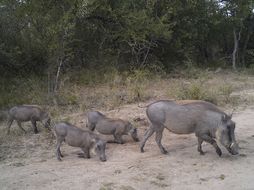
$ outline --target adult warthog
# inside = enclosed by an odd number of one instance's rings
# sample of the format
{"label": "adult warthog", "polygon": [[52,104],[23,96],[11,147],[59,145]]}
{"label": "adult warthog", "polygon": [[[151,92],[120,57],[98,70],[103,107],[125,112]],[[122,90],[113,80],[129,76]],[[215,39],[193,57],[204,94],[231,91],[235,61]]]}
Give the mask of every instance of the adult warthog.
{"label": "adult warthog", "polygon": [[145,133],[144,137],[141,143],[140,148],[141,152],[144,152],[144,147],[146,142],[151,135],[156,131],[156,142],[160,149],[161,153],[166,154],[167,152],[161,143],[162,135],[164,128],[166,128],[170,131],[177,134],[186,134],[195,133],[198,139],[198,150],[202,156],[204,153],[201,146],[203,141],[210,143],[215,149],[217,154],[221,156],[222,152],[216,142],[217,139],[232,155],[238,154],[238,146],[236,142],[234,133],[235,127],[235,122],[232,121],[230,116],[225,113],[218,108],[214,105],[208,102],[202,101],[191,101],[186,103],[178,104],[173,101],[162,100],[153,103],[147,106],[146,114],[149,119],[151,123],[149,128]]}
{"label": "adult warthog", "polygon": [[9,135],[10,131],[10,128],[14,120],[16,120],[19,127],[21,129],[25,132],[26,132],[24,128],[22,127],[21,123],[24,122],[31,121],[33,127],[34,133],[38,133],[38,128],[37,130],[36,122],[39,121],[47,128],[50,129],[50,118],[48,114],[48,113],[43,110],[39,106],[33,105],[22,105],[20,106],[16,106],[11,108],[8,113],[9,115],[7,126],[8,130],[7,132]]}

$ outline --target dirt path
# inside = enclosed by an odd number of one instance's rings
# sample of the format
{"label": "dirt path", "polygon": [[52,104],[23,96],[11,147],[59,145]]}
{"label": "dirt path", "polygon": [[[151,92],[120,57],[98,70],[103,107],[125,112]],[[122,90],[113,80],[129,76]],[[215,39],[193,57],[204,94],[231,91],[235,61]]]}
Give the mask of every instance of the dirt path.
{"label": "dirt path", "polygon": [[[103,190],[118,189],[122,190],[159,189],[177,189],[181,190],[188,189],[198,190],[209,189],[232,189],[230,190],[254,189],[254,126],[254,107],[249,107],[242,111],[235,113],[234,120],[237,123],[236,134],[240,147],[240,155],[236,156],[229,155],[224,148],[222,158],[218,157],[211,145],[204,144],[204,150],[207,154],[201,157],[197,151],[197,141],[195,135],[175,135],[166,131],[164,132],[163,143],[169,152],[169,155],[161,155],[153,137],[147,143],[143,154],[139,152],[138,144],[126,137],[127,144],[122,145],[108,144],[106,152],[108,161],[104,163],[99,161],[95,156],[89,160],[76,157],[80,150],[63,145],[62,150],[65,156],[62,162],[57,161],[54,154],[54,144],[51,143],[39,144],[42,140],[44,133],[38,135],[28,134],[23,136],[20,141],[15,142],[8,144],[0,143],[0,148],[2,160],[0,162],[0,189],[38,189],[98,189]],[[143,109],[131,105],[124,107],[120,110],[108,112],[108,115],[117,117],[121,115],[132,119],[136,117],[145,118]],[[140,126],[140,135],[143,135],[146,126]],[[80,120],[78,116],[75,123],[81,125]],[[9,154],[5,158],[3,154]]]}

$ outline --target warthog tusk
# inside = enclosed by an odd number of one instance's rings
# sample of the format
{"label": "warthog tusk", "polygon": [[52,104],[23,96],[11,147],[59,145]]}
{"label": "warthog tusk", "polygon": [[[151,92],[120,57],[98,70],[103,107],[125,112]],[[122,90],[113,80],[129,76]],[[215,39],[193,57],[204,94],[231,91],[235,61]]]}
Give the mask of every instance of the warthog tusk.
{"label": "warthog tusk", "polygon": [[234,142],[230,144],[232,145],[229,146],[229,148],[233,148],[232,147],[235,143]]}

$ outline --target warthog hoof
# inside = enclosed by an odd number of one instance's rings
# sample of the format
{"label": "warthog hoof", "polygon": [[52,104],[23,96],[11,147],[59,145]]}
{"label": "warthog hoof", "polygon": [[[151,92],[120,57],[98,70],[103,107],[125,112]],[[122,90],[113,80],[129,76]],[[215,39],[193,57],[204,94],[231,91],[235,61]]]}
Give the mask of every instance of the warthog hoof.
{"label": "warthog hoof", "polygon": [[106,158],[101,158],[99,159],[103,162],[107,161]]}
{"label": "warthog hoof", "polygon": [[168,150],[167,152],[164,148],[161,152],[163,154],[168,154]]}
{"label": "warthog hoof", "polygon": [[78,157],[81,158],[90,159],[91,157],[90,156],[83,153],[78,153]]}
{"label": "warthog hoof", "polygon": [[84,153],[79,153],[77,154],[79,158],[85,158]]}
{"label": "warthog hoof", "polygon": [[59,161],[63,161],[62,160],[60,157],[56,159]]}

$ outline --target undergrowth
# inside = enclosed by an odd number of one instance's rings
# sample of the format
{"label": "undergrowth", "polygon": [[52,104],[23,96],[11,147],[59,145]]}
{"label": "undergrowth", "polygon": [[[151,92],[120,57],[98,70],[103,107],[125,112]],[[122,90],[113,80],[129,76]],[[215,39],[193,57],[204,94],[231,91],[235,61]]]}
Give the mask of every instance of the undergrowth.
{"label": "undergrowth", "polygon": [[52,97],[48,92],[48,81],[47,77],[30,76],[26,78],[19,77],[10,79],[4,79],[0,80],[0,109],[7,109],[14,105],[27,104],[35,104],[45,106],[50,112],[53,117],[58,117],[65,112],[82,112],[94,108],[104,110],[113,109],[122,105],[128,104],[155,98],[183,99],[205,100],[220,105],[226,105],[228,104],[235,105],[239,104],[239,98],[231,96],[232,92],[242,86],[241,84],[249,84],[246,78],[246,71],[242,73],[231,74],[236,82],[238,80],[239,85],[233,81],[228,83],[220,79],[220,77],[225,78],[222,74],[218,74],[218,80],[213,72],[192,67],[185,69],[166,75],[162,68],[157,68],[134,69],[130,71],[119,72],[115,67],[110,67],[106,69],[90,70],[82,70],[70,73],[62,73],[60,79],[60,87],[57,93]]}

